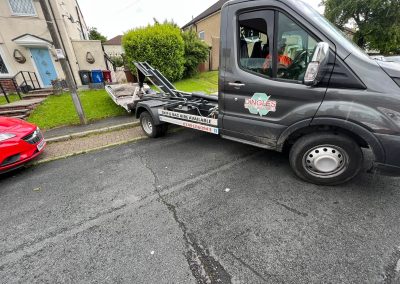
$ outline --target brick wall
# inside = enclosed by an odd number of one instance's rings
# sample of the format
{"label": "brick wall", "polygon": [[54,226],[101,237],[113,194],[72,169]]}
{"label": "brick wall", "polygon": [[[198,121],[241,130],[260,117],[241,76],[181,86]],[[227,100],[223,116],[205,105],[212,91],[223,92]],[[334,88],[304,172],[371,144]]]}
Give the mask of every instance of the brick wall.
{"label": "brick wall", "polygon": [[16,92],[16,89],[13,82],[13,79],[0,79],[0,84],[1,84],[3,88],[7,93]]}
{"label": "brick wall", "polygon": [[211,63],[208,61],[200,66],[200,71],[209,71],[211,66],[211,70],[218,70],[219,66],[219,54],[220,28],[221,16],[220,12],[218,12],[196,23],[197,28],[197,32],[203,31],[205,36],[205,40],[204,40],[207,45],[211,47],[211,52],[210,57]]}

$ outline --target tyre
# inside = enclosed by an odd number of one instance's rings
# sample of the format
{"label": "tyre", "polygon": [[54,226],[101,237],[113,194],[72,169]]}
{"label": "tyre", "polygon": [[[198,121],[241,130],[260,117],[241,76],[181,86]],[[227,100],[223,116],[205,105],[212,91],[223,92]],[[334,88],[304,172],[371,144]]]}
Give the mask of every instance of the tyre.
{"label": "tyre", "polygon": [[295,142],[290,151],[289,157],[291,167],[298,177],[306,181],[319,185],[335,185],[347,182],[354,178],[361,170],[363,166],[363,154],[361,149],[355,141],[346,135],[329,133],[314,133],[302,137]]}
{"label": "tyre", "polygon": [[146,111],[145,111],[140,114],[140,122],[142,129],[148,137],[153,138],[155,138],[160,137],[165,135],[167,131],[167,124],[155,125],[152,116]]}

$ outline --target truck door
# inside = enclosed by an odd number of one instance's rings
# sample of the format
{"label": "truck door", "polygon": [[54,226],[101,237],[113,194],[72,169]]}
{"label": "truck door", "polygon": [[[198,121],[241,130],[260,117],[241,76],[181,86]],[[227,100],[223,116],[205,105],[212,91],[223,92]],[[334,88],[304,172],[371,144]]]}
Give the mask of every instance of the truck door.
{"label": "truck door", "polygon": [[[229,21],[228,32],[235,36],[226,36],[227,49],[223,49],[225,54],[230,57],[224,60],[225,65],[222,96],[223,100],[221,111],[222,117],[222,136],[239,140],[252,141],[273,148],[282,131],[296,122],[313,118],[325,95],[326,87],[308,87],[303,84],[303,78],[317,43],[323,40],[303,27],[298,20],[294,19],[281,9],[265,8],[256,11],[244,12],[232,5],[229,9],[229,16],[235,21]],[[230,50],[229,54],[226,50]]]}

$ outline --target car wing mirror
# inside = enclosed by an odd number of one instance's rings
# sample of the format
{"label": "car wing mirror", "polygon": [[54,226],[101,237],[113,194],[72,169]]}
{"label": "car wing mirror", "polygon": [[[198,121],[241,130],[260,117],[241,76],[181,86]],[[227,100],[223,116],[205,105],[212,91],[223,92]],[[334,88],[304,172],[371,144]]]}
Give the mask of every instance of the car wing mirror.
{"label": "car wing mirror", "polygon": [[312,59],[307,68],[304,78],[304,84],[308,86],[314,86],[318,84],[323,78],[326,72],[327,67],[329,58],[329,44],[325,42],[319,42],[316,47],[313,54]]}

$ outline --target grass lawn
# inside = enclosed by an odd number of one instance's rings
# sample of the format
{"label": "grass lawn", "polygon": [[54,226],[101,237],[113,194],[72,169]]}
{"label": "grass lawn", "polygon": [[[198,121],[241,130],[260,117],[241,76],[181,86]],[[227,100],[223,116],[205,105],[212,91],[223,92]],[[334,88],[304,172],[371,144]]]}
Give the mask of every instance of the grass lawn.
{"label": "grass lawn", "polygon": [[[19,100],[19,98],[17,94],[11,94],[9,95],[8,96],[8,97],[11,103],[12,102]],[[6,97],[5,99],[4,95],[0,95],[0,105],[2,105],[7,104]]]}
{"label": "grass lawn", "polygon": [[196,91],[208,93],[214,93],[218,91],[218,71],[210,71],[212,72],[207,72],[201,73],[191,78],[182,80],[174,83],[175,87],[179,90],[187,92],[196,92]]}
{"label": "grass lawn", "polygon": [[[48,129],[66,125],[72,125],[80,123],[73,104],[72,99],[69,93],[63,93],[65,94],[49,96],[28,118],[28,121],[34,123],[43,129]],[[103,118],[126,115],[126,111],[114,103],[108,95],[105,90],[88,90],[79,92],[84,111],[88,121],[98,120]]]}
{"label": "grass lawn", "polygon": [[[79,119],[75,111],[70,93],[63,94],[50,96],[29,116],[28,121],[34,123],[43,129],[48,129],[62,126],[79,124]],[[125,115],[128,113],[123,108],[116,105],[107,94],[105,90],[86,90],[80,92],[80,98],[88,121],[94,121],[104,118]],[[188,92],[193,92],[198,91],[208,93],[213,93],[218,91],[218,71],[213,71],[199,74],[192,78],[179,81],[174,83],[177,89]],[[2,99],[0,96],[0,104]]]}

